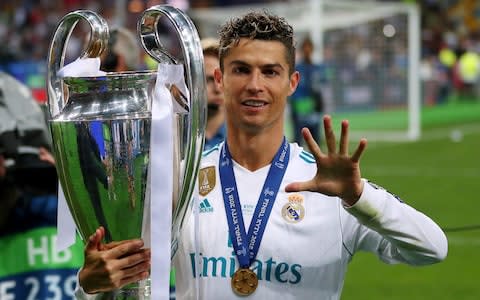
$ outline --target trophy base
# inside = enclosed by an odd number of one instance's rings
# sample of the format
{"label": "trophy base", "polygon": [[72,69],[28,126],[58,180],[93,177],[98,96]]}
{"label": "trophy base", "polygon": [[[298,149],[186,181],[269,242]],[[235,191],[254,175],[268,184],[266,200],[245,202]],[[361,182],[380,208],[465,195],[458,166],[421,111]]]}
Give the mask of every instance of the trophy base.
{"label": "trophy base", "polygon": [[120,289],[115,290],[111,292],[97,294],[94,298],[96,300],[151,300],[151,283],[150,278],[137,282],[127,285]]}
{"label": "trophy base", "polygon": [[151,284],[150,278],[137,282],[127,285],[120,289],[114,291],[113,299],[118,300],[151,300],[151,287],[150,282]]}

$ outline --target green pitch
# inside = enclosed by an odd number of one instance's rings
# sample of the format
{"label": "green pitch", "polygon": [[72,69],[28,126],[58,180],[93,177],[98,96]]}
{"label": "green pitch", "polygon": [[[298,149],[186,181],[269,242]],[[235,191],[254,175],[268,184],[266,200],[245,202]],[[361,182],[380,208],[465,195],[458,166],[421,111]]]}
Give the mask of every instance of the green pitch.
{"label": "green pitch", "polygon": [[[449,251],[447,259],[440,264],[424,267],[413,267],[402,265],[388,265],[383,263],[370,253],[357,253],[350,264],[345,283],[342,300],[396,299],[401,300],[431,300],[480,299],[480,290],[478,286],[478,275],[480,268],[480,215],[477,209],[480,191],[480,102],[452,104],[430,108],[424,108],[422,112],[422,137],[418,142],[392,143],[373,142],[368,145],[361,162],[363,176],[387,188],[413,206],[431,217],[446,231],[449,242]],[[353,117],[352,125],[362,122]]]}

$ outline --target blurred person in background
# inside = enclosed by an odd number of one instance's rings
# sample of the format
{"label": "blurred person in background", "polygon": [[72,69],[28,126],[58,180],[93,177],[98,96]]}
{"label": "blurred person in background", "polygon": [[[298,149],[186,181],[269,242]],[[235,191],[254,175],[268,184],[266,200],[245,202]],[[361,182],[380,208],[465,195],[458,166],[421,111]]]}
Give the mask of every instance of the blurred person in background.
{"label": "blurred person in background", "polygon": [[107,72],[113,72],[134,71],[139,69],[141,56],[140,55],[140,47],[134,33],[128,29],[121,27],[118,28],[113,28],[110,32],[110,36],[107,49],[101,57],[101,65],[100,69]]}
{"label": "blurred person in background", "polygon": [[300,144],[303,142],[301,131],[305,127],[309,129],[315,139],[320,143],[321,139],[321,123],[324,106],[322,94],[320,89],[320,85],[325,77],[322,65],[314,63],[312,58],[314,47],[312,40],[307,35],[301,44],[302,60],[296,66],[298,71],[301,75],[301,79],[295,92],[290,97],[290,105],[293,124],[294,137],[294,141]]}
{"label": "blurred person in background", "polygon": [[461,100],[476,100],[478,96],[477,91],[478,87],[476,86],[480,84],[480,54],[475,47],[474,39],[467,37],[463,42],[464,46],[463,47],[464,51],[458,58],[456,67],[456,71],[461,81],[461,85],[459,91],[459,95]]}
{"label": "blurred person in background", "polygon": [[0,299],[5,300],[30,299],[73,299],[77,272],[83,261],[83,250],[82,243],[78,242],[70,248],[64,251],[56,252],[57,188],[57,177],[53,158],[49,150],[50,146],[46,124],[42,110],[32,97],[28,88],[9,75],[0,71],[0,250]]}
{"label": "blurred person in background", "polygon": [[214,71],[220,67],[219,60],[219,48],[218,40],[211,38],[204,38],[201,42],[204,58],[205,73],[207,86],[207,100],[208,104],[207,121],[205,132],[205,141],[204,150],[207,150],[218,144],[224,140],[226,135],[224,102],[223,95],[221,90],[214,80]]}

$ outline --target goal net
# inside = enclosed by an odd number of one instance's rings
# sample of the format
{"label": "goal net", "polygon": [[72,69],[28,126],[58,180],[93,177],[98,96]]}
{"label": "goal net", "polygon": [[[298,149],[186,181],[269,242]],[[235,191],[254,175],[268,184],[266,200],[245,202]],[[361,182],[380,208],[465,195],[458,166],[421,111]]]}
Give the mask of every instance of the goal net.
{"label": "goal net", "polygon": [[312,39],[315,47],[314,60],[325,66],[325,80],[319,82],[324,100],[325,113],[331,114],[337,124],[340,119],[350,119],[353,139],[364,137],[370,140],[417,140],[420,136],[420,110],[421,106],[419,69],[420,49],[420,24],[418,7],[412,4],[363,1],[319,0],[285,2],[256,5],[201,9],[194,9],[189,12],[196,24],[201,36],[217,36],[219,26],[232,17],[254,10],[266,10],[284,17],[294,27],[297,44],[297,53],[301,41],[307,34]]}

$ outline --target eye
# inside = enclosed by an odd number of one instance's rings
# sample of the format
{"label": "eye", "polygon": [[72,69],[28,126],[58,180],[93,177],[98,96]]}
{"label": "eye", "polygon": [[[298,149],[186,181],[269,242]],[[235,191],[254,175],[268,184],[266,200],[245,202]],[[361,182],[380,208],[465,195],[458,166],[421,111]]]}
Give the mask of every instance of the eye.
{"label": "eye", "polygon": [[207,76],[206,79],[206,83],[209,84],[214,84],[215,80],[214,82],[214,77],[212,76]]}
{"label": "eye", "polygon": [[245,74],[249,73],[249,68],[244,66],[238,66],[233,68],[233,73],[238,74]]}
{"label": "eye", "polygon": [[267,76],[270,77],[274,77],[280,74],[279,73],[279,72],[274,69],[266,69],[262,72]]}

